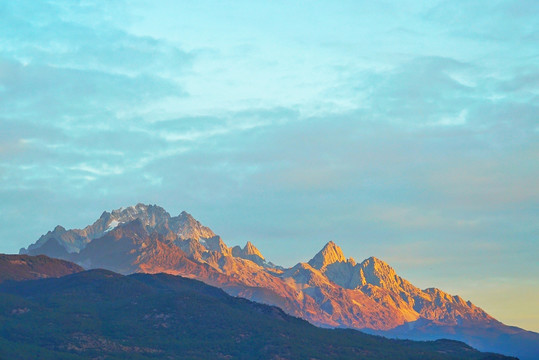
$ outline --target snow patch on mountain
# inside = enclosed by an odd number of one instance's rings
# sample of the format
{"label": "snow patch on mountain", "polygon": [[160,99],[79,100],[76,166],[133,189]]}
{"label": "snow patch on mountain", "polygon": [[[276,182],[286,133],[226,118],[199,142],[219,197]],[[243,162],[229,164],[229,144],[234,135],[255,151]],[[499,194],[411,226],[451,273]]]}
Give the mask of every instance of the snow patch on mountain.
{"label": "snow patch on mountain", "polygon": [[112,220],[109,224],[108,228],[104,231],[107,232],[108,232],[116,228],[120,223],[120,222],[116,220]]}

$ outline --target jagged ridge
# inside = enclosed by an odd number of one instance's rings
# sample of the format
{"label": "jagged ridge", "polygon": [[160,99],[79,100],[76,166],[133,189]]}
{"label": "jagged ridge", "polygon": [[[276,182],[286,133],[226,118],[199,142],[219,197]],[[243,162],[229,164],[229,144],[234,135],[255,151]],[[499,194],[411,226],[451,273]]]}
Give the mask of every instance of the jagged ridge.
{"label": "jagged ridge", "polygon": [[[163,209],[157,206],[139,204],[134,207],[106,212],[92,225],[82,230],[66,230],[59,227],[43,236],[27,249],[32,253],[53,251],[55,256],[74,261],[88,268],[100,267],[123,273],[142,272],[154,273],[163,272],[195,278],[224,289],[230,294],[281,307],[287,313],[304,318],[317,325],[379,330],[396,329],[408,323],[418,327],[421,321],[447,327],[497,328],[501,335],[507,330],[504,326],[475,305],[436,289],[421,290],[396,274],[395,270],[379,259],[372,257],[358,263],[352,258],[346,259],[341,249],[331,240],[307,263],[300,263],[289,269],[284,269],[268,262],[257,248],[249,242],[242,248],[238,246],[229,248],[219,236],[183,211],[178,217],[172,217]],[[58,251],[70,247],[76,234],[86,234],[77,252]],[[466,340],[468,335],[454,333],[454,339]],[[483,347],[479,341],[474,345],[483,350],[497,350]]]}
{"label": "jagged ridge", "polygon": [[139,203],[139,204],[125,208],[116,209],[111,212],[104,211],[99,219],[92,224],[82,229],[75,229],[67,230],[59,225],[53,230],[42,236],[33,244],[20,250],[20,254],[26,254],[33,255],[37,253],[37,249],[44,246],[50,246],[54,248],[55,255],[63,254],[64,250],[68,253],[80,252],[86,245],[94,239],[101,237],[118,226],[139,219],[149,232],[156,232],[172,239],[178,238],[183,239],[192,239],[209,238],[216,235],[210,229],[204,226],[185,211],[181,212],[178,216],[173,217],[161,207],[154,205],[147,205]]}

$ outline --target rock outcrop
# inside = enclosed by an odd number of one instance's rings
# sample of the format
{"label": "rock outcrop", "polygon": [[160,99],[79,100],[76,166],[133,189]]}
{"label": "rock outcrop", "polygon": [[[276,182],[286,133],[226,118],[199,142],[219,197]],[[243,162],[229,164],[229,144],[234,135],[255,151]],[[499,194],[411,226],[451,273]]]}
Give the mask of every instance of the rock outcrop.
{"label": "rock outcrop", "polygon": [[[398,275],[394,269],[382,260],[372,257],[358,263],[352,258],[346,258],[341,248],[330,240],[310,261],[285,269],[270,263],[250,241],[243,248],[236,246],[231,248],[217,235],[184,211],[174,218],[159,206],[139,204],[133,207],[106,212],[93,224],[83,229],[67,230],[59,226],[41,237],[36,243],[20,251],[35,254],[45,254],[73,261],[87,268],[104,268],[124,274],[137,272],[154,273],[164,272],[197,279],[221,288],[233,295],[280,307],[286,312],[321,326],[342,327],[376,331],[395,331],[395,337],[405,333],[414,338],[425,335],[419,330],[432,331],[457,340],[474,341],[474,345],[482,350],[497,351],[496,346],[473,335],[485,329],[495,329],[494,334],[502,339],[513,331],[470,302],[433,288],[422,290]],[[415,332],[404,332],[407,325],[412,326]]]}

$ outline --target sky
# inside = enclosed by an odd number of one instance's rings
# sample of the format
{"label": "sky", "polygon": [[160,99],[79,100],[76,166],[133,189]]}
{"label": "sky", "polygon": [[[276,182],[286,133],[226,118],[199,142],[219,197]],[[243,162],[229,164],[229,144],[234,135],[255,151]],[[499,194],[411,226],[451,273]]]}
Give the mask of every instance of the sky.
{"label": "sky", "polygon": [[373,255],[389,263],[399,274],[421,288],[437,287],[470,300],[507,324],[539,332],[539,98],[539,1],[233,1],[0,1],[0,252],[16,253],[59,224],[67,228],[81,228],[95,221],[103,211],[140,203],[161,205],[174,216],[185,210],[218,233],[229,246],[252,241],[270,261],[286,266],[310,259],[327,241],[334,240],[347,255],[359,261]]}

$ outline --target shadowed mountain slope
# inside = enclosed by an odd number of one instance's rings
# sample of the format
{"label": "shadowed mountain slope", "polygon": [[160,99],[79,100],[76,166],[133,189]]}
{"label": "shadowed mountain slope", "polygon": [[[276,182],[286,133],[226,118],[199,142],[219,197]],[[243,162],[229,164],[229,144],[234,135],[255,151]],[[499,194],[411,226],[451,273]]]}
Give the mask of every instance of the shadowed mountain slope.
{"label": "shadowed mountain slope", "polygon": [[[300,262],[287,270],[268,261],[250,241],[242,248],[238,246],[231,248],[211,230],[184,212],[174,218],[159,206],[139,204],[133,207],[106,212],[92,225],[82,230],[66,230],[60,226],[45,235],[23,252],[48,254],[76,262],[86,268],[104,268],[124,274],[137,272],[154,273],[164,272],[197,279],[221,288],[229,294],[280,307],[287,313],[304,319],[318,326],[362,329],[393,336],[416,339],[445,337],[470,343],[481,350],[521,356],[524,360],[539,358],[539,334],[504,325],[475,305],[456,295],[450,295],[436,288],[420,289],[397,274],[391,266],[377,258],[371,257],[361,262],[346,257],[338,245],[330,241],[307,263]],[[75,251],[67,252],[73,247],[72,240],[77,233],[86,236]]]}
{"label": "shadowed mountain slope", "polygon": [[83,271],[83,268],[71,262],[52,258],[42,255],[38,256],[18,255],[12,255],[0,254],[0,283],[9,280],[19,281],[51,277],[59,277],[78,272]]}
{"label": "shadowed mountain slope", "polygon": [[105,270],[93,270],[57,278],[17,282],[10,281],[0,285],[0,358],[19,359],[37,358],[44,359],[268,359],[455,359],[510,359],[500,355],[481,353],[460,342],[441,340],[430,342],[416,342],[387,339],[350,330],[335,330],[318,328],[303,320],[287,315],[280,309],[239,298],[231,297],[221,290],[198,281],[165,274],[138,274],[124,276]]}

